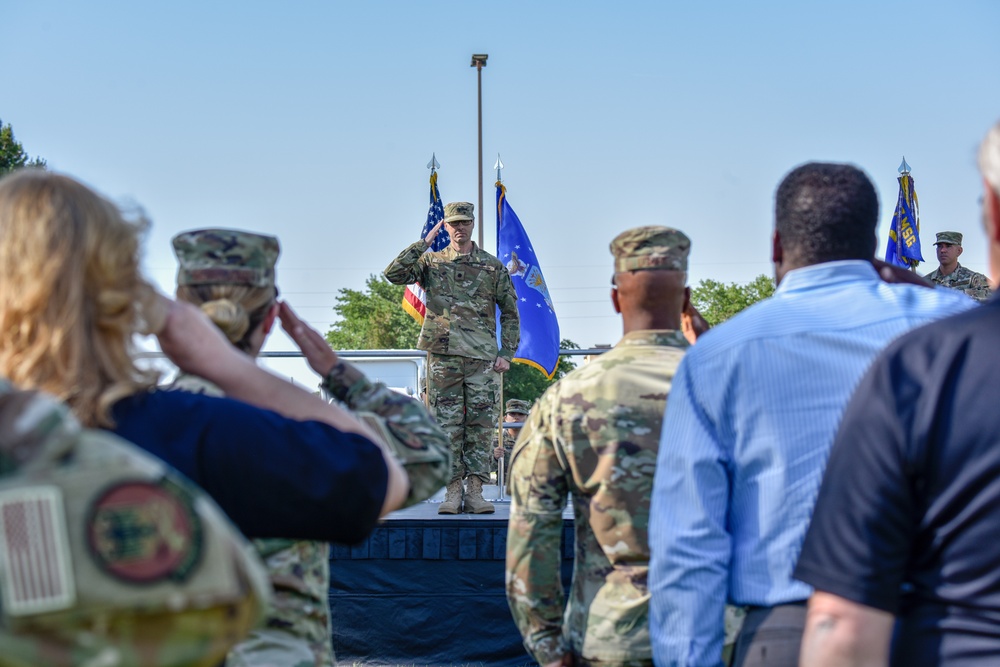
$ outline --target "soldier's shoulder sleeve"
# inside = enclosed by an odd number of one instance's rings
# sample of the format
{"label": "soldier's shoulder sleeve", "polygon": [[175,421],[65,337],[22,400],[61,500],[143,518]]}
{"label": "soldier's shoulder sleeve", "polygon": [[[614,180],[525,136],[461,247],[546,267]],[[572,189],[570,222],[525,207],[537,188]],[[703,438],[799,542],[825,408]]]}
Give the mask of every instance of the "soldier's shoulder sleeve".
{"label": "soldier's shoulder sleeve", "polygon": [[384,270],[383,274],[388,281],[394,284],[408,284],[420,281],[423,270],[423,264],[420,260],[428,247],[424,240],[420,239],[403,250]]}
{"label": "soldier's shoulder sleeve", "polygon": [[545,405],[539,403],[533,410],[517,441],[510,463],[511,506],[507,540],[506,577],[507,598],[515,622],[530,653],[541,665],[557,660],[569,649],[561,633],[564,594],[560,577],[562,514],[568,491],[566,481],[548,430],[550,416]]}
{"label": "soldier's shoulder sleeve", "polygon": [[[5,516],[30,510],[37,520],[21,537],[23,543],[17,548],[37,554],[46,571],[10,570],[10,543],[0,543],[0,575],[5,583],[16,577],[26,595],[5,597],[0,614],[0,656],[14,664],[49,664],[42,656],[72,656],[74,664],[97,664],[108,654],[157,656],[163,663],[220,664],[231,644],[245,636],[261,619],[270,594],[265,572],[245,540],[206,494],[151,455],[108,432],[83,429],[57,402],[32,392],[0,394],[0,462],[11,462],[6,446],[16,436],[16,467],[7,466],[0,474],[0,510]],[[92,633],[92,620],[101,617],[102,632]],[[151,551],[143,546],[150,544],[162,547]]]}
{"label": "soldier's shoulder sleeve", "polygon": [[421,402],[392,390],[380,382],[372,382],[356,367],[341,359],[324,378],[322,386],[335,398],[360,414],[367,415],[366,421],[383,436],[396,458],[406,471],[411,484],[405,507],[430,497],[447,483],[451,469],[450,441]]}

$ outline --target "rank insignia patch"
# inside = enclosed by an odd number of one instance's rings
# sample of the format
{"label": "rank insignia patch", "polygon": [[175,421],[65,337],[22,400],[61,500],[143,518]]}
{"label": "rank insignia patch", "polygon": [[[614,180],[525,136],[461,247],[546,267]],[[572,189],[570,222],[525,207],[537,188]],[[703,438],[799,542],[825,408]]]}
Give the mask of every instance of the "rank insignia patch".
{"label": "rank insignia patch", "polygon": [[193,571],[199,560],[202,544],[202,526],[192,507],[193,500],[185,490],[170,482],[128,481],[110,486],[100,494],[90,508],[87,526],[87,538],[90,552],[102,569],[116,578],[135,583],[155,583],[165,580],[182,581]]}

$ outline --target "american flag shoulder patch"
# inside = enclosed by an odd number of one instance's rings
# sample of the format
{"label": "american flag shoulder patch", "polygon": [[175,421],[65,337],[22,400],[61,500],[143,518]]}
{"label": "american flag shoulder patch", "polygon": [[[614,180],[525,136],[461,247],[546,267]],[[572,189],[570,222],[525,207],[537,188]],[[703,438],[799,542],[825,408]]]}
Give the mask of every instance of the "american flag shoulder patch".
{"label": "american flag shoulder patch", "polygon": [[75,603],[75,590],[62,493],[57,486],[29,486],[0,492],[0,583],[5,614],[12,616],[23,616],[67,609]]}

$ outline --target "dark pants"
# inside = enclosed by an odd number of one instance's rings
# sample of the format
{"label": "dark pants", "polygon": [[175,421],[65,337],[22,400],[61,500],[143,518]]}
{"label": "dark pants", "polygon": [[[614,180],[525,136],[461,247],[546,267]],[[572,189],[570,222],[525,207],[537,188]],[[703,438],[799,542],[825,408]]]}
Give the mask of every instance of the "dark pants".
{"label": "dark pants", "polygon": [[751,607],[748,611],[741,632],[736,641],[733,664],[734,667],[798,667],[800,647],[805,625],[806,607],[803,602],[772,607]]}

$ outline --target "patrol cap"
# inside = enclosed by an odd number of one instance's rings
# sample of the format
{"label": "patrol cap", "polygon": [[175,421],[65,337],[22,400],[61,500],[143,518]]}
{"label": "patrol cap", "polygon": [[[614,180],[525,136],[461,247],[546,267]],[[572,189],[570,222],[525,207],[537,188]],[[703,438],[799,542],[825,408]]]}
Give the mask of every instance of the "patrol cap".
{"label": "patrol cap", "polygon": [[505,413],[521,414],[526,415],[530,413],[530,403],[526,401],[518,399],[511,399],[506,402],[505,409]]}
{"label": "patrol cap", "polygon": [[689,238],[679,230],[662,226],[645,226],[627,230],[618,235],[610,244],[610,250],[614,258],[615,273],[637,270],[664,270],[687,271],[687,261],[691,243]]}
{"label": "patrol cap", "polygon": [[173,238],[172,243],[179,265],[177,279],[177,285],[239,284],[254,287],[266,287],[275,285],[275,265],[280,252],[279,240],[272,236],[231,229],[202,229],[183,232]]}
{"label": "patrol cap", "polygon": [[445,205],[443,222],[447,223],[461,220],[474,221],[474,204],[467,202],[453,202]]}
{"label": "patrol cap", "polygon": [[936,240],[934,245],[943,244],[941,243],[962,246],[963,234],[958,232],[947,231],[945,232],[938,232],[936,235]]}

